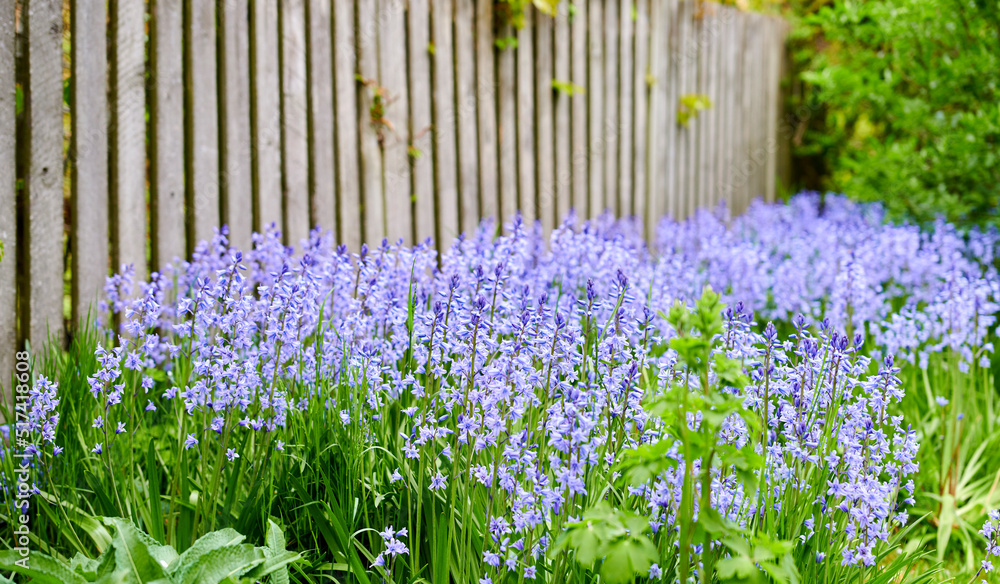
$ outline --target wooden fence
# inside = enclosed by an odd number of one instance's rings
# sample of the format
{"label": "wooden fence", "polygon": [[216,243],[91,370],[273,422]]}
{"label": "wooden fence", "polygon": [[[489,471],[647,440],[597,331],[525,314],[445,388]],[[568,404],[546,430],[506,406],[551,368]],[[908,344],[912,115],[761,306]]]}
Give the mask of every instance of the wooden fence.
{"label": "wooden fence", "polygon": [[[130,262],[140,279],[227,223],[233,243],[248,247],[251,233],[274,221],[294,244],[314,225],[326,226],[351,248],[386,237],[446,242],[485,216],[508,218],[517,210],[550,228],[573,208],[581,218],[606,210],[646,218],[647,229],[662,214],[681,216],[724,200],[737,212],[754,196],[773,197],[782,144],[778,132],[786,24],[779,20],[710,3],[681,0],[565,0],[555,18],[531,9],[523,29],[504,24],[503,3],[483,0],[0,0],[0,239],[5,247],[0,266],[0,373],[11,371],[16,346],[64,334],[67,326],[87,313],[110,271]],[[712,103],[685,126],[680,123],[686,96],[705,94]]]}

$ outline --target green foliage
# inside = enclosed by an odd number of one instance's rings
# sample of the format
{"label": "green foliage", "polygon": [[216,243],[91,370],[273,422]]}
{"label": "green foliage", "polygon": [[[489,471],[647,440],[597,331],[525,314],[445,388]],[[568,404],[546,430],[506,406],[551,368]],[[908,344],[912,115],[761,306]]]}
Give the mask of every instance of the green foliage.
{"label": "green foliage", "polygon": [[585,89],[581,86],[568,81],[562,81],[553,79],[551,83],[554,90],[560,95],[569,97],[575,95],[585,93]]}
{"label": "green foliage", "polygon": [[129,521],[118,518],[103,518],[103,524],[114,528],[115,534],[108,547],[95,559],[78,553],[69,563],[36,551],[30,551],[26,557],[14,550],[0,551],[0,568],[30,577],[40,584],[82,584],[90,582],[105,584],[121,583],[154,584],[246,584],[266,581],[276,584],[288,584],[288,567],[300,559],[300,555],[284,550],[284,534],[274,522],[269,521],[266,546],[258,547],[243,543],[244,537],[230,528],[206,534],[180,555],[173,547],[160,544],[150,536],[140,531]]}
{"label": "green foliage", "polygon": [[497,0],[495,7],[500,25],[511,25],[518,29],[523,28],[525,24],[525,12],[533,6],[542,13],[552,17],[557,15],[558,7],[560,0]]}
{"label": "green foliage", "polygon": [[589,569],[597,562],[601,563],[600,572],[602,579],[609,584],[623,584],[633,581],[636,575],[645,574],[660,555],[648,536],[649,524],[647,519],[611,506],[602,501],[584,514],[581,520],[570,524],[549,551],[550,557],[555,558],[565,551],[574,550],[575,561]]}
{"label": "green foliage", "polygon": [[685,94],[679,98],[679,102],[677,114],[678,125],[687,128],[691,120],[697,118],[700,112],[711,107],[712,103],[708,96],[703,94]]}
{"label": "green foliage", "polygon": [[1000,22],[1000,11],[995,0],[845,0],[834,2],[791,4],[805,13],[792,37],[801,87],[791,105],[795,151],[805,169],[806,186],[843,192],[860,200],[882,200],[894,217],[927,221],[940,213],[956,223],[997,223],[1000,200]]}

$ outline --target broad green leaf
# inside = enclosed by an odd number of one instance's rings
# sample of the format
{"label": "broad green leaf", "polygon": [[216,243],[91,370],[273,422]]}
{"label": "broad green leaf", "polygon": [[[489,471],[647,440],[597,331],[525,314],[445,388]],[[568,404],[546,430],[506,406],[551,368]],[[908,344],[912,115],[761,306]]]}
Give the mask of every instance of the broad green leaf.
{"label": "broad green leaf", "polygon": [[0,568],[30,577],[35,584],[86,584],[87,580],[81,575],[75,572],[67,565],[51,557],[36,551],[30,551],[27,557],[23,557],[16,549],[0,551]]}

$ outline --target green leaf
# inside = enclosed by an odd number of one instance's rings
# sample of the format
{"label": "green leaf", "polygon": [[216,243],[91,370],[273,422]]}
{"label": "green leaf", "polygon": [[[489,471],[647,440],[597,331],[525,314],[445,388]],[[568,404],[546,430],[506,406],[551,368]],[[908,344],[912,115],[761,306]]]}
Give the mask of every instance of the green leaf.
{"label": "green leaf", "polygon": [[956,502],[954,496],[949,493],[941,497],[941,511],[938,520],[937,547],[937,557],[939,562],[944,561],[945,551],[948,545],[955,522],[956,512]]}
{"label": "green leaf", "polygon": [[239,544],[213,549],[199,556],[193,565],[182,574],[178,573],[176,580],[179,584],[218,584],[230,578],[236,579],[265,561],[264,552],[248,544]]}
{"label": "green leaf", "polygon": [[11,549],[0,551],[0,568],[30,577],[36,584],[86,584],[87,580],[81,575],[75,572],[67,565],[51,557],[36,551],[29,551],[25,558],[19,551]]}
{"label": "green leaf", "polygon": [[196,564],[200,558],[213,550],[242,543],[245,537],[231,528],[226,528],[205,535],[198,539],[169,566],[170,573],[177,575],[182,575],[189,571]]}
{"label": "green leaf", "polygon": [[124,582],[140,584],[145,584],[168,578],[165,568],[178,556],[172,547],[160,545],[149,536],[141,532],[129,521],[119,518],[104,518],[105,524],[113,526],[116,530],[112,542],[117,573],[121,571],[125,577]]}

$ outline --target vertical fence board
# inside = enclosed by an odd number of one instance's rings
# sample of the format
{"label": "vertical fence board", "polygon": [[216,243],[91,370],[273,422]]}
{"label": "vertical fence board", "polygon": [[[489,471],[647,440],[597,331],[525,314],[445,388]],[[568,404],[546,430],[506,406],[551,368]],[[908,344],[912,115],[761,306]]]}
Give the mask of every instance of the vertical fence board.
{"label": "vertical fence board", "polygon": [[252,220],[252,204],[250,119],[249,8],[247,0],[229,0],[220,4],[219,31],[222,36],[220,60],[220,128],[222,133],[220,154],[221,158],[221,219],[229,228],[229,243],[245,251],[251,246]]}
{"label": "vertical fence board", "polygon": [[[72,32],[72,73],[71,82],[72,116],[71,175],[72,195],[71,220],[73,322],[78,323],[94,314],[95,302],[100,296],[109,269],[108,224],[108,112],[107,93],[94,88],[107,88],[107,12],[105,4],[76,1],[73,5]],[[10,241],[0,234],[0,241]]]}
{"label": "vertical fence board", "polygon": [[[555,153],[554,180],[554,224],[558,226],[566,217],[571,205],[571,129],[570,111],[572,96],[564,93],[557,92],[553,94],[550,83],[550,93],[554,100],[554,149]],[[564,83],[571,83],[569,3],[560,3],[554,23],[553,45],[554,49],[554,79]]]}
{"label": "vertical fence board", "polygon": [[605,207],[615,213],[620,213],[618,162],[618,150],[622,135],[621,114],[619,108],[620,74],[619,49],[619,27],[620,5],[628,0],[610,0],[605,3],[604,22],[604,75],[603,79],[604,103],[604,117],[603,121],[605,145],[603,161],[604,169],[604,195]]}
{"label": "vertical fence board", "polygon": [[387,235],[392,243],[401,239],[406,243],[411,243],[412,223],[410,190],[411,182],[407,146],[408,142],[409,110],[406,69],[406,46],[398,40],[405,38],[405,0],[381,0],[379,67],[381,83],[385,90],[387,124],[383,134],[383,161],[385,209]]}
{"label": "vertical fence board", "polygon": [[553,22],[550,16],[538,12],[536,16],[534,29],[535,71],[535,121],[536,139],[534,153],[536,157],[537,193],[537,212],[542,225],[546,232],[552,229],[554,214],[554,174],[555,160],[554,156],[553,97],[552,81],[553,77]]}
{"label": "vertical fence board", "polygon": [[[278,52],[278,6],[276,2],[253,2],[251,15],[252,121],[252,147],[254,170],[254,228],[260,232],[273,222],[280,230],[283,226],[281,197],[281,149],[280,80]],[[351,151],[357,151],[354,145]],[[351,73],[353,84],[353,69]]]}
{"label": "vertical fence board", "polygon": [[714,126],[713,119],[717,107],[715,102],[716,98],[713,82],[715,46],[711,38],[711,31],[714,24],[714,5],[703,4],[700,8],[701,12],[698,45],[700,55],[699,66],[699,92],[705,94],[711,102],[711,106],[700,114],[698,153],[698,195],[697,204],[698,208],[706,208],[711,206],[709,192],[711,187],[713,135]]}
{"label": "vertical fence board", "polygon": [[182,4],[174,0],[154,0],[151,4],[151,64],[152,68],[150,181],[151,193],[151,235],[153,267],[161,270],[165,264],[186,254],[184,205],[185,201],[184,152],[183,54],[182,46],[183,30]]}
{"label": "vertical fence board", "polygon": [[766,110],[766,146],[768,155],[765,173],[766,180],[765,191],[766,198],[770,203],[775,200],[777,188],[779,151],[778,146],[778,117],[781,104],[781,57],[783,53],[784,33],[778,21],[768,19],[768,32],[767,36],[770,45],[765,53],[769,68],[767,82],[768,94],[764,104]]}
{"label": "vertical fence board", "polygon": [[361,171],[360,182],[362,191],[362,213],[364,220],[364,241],[377,246],[386,235],[384,196],[382,180],[382,156],[379,137],[381,131],[379,115],[375,109],[375,97],[382,91],[378,71],[378,20],[380,16],[377,0],[360,0],[357,4],[357,37],[359,110],[358,114],[360,167]]}
{"label": "vertical fence board", "polygon": [[570,58],[571,80],[574,86],[585,91],[575,91],[571,99],[571,137],[570,142],[572,146],[571,169],[571,204],[575,212],[578,223],[587,217],[588,194],[587,171],[588,142],[587,129],[587,66],[588,62],[587,31],[587,1],[575,2],[576,13],[570,15]]}
{"label": "vertical fence board", "polygon": [[494,65],[494,18],[492,1],[476,1],[475,28],[476,60],[476,92],[478,119],[478,154],[480,201],[481,214],[485,218],[502,219],[498,217],[499,209],[497,131],[497,92],[498,88]]}
{"label": "vertical fence board", "polygon": [[146,215],[145,188],[146,184],[144,43],[145,29],[143,0],[114,0],[112,7],[111,80],[112,109],[111,134],[111,188],[113,268],[117,271],[122,264],[134,265],[136,281],[144,280],[146,272]]}
{"label": "vertical fence board", "polygon": [[[688,35],[685,48],[688,71],[688,82],[686,91],[692,93],[703,93],[701,64],[705,53],[700,47],[702,26],[703,21],[700,15],[703,6],[693,0],[685,0],[688,25],[687,31]],[[691,216],[699,206],[700,158],[700,141],[704,123],[704,115],[695,115],[689,121],[689,127],[687,133],[687,155],[686,159],[687,169],[687,184],[685,192],[685,216]]]}
{"label": "vertical fence board", "polygon": [[588,137],[585,163],[589,174],[589,202],[588,217],[593,218],[599,215],[605,208],[605,195],[603,153],[606,147],[606,127],[604,115],[603,67],[604,55],[604,39],[602,23],[604,15],[604,0],[589,0],[587,8],[588,24],[588,68],[587,72],[588,118]]}
{"label": "vertical fence board", "polygon": [[723,71],[721,79],[722,85],[720,110],[721,116],[719,139],[720,149],[718,153],[720,166],[716,191],[716,202],[725,201],[728,213],[731,209],[730,196],[734,166],[733,147],[733,128],[736,120],[733,110],[736,94],[736,65],[734,60],[738,58],[737,47],[737,31],[735,15],[730,7],[722,7],[723,23],[719,31],[720,48],[722,52]]}
{"label": "vertical fence board", "polygon": [[27,333],[32,345],[40,347],[51,336],[62,337],[63,257],[62,253],[63,213],[62,149],[63,145],[62,101],[62,3],[57,0],[32,0],[27,5],[28,84],[25,99],[26,146],[22,151],[25,156],[25,182],[27,201],[27,250],[20,250],[26,261],[29,290],[27,295],[28,305]]}
{"label": "vertical fence board", "polygon": [[634,51],[633,95],[634,105],[632,170],[632,213],[643,221],[644,228],[648,229],[647,212],[648,208],[647,191],[647,149],[649,132],[648,121],[648,85],[647,81],[649,72],[649,11],[648,0],[637,0],[634,25]]}
{"label": "vertical fence board", "polygon": [[738,212],[743,213],[750,199],[753,187],[753,169],[752,152],[753,138],[752,97],[751,92],[754,87],[754,64],[751,44],[755,38],[755,31],[752,25],[752,19],[748,18],[744,28],[743,45],[743,98],[741,104],[741,172],[741,182],[742,181]]}
{"label": "vertical fence board", "polygon": [[668,42],[668,28],[665,16],[667,9],[664,3],[653,0],[649,7],[649,81],[648,94],[649,98],[647,157],[648,161],[647,184],[647,213],[646,228],[647,239],[650,243],[655,244],[657,233],[657,224],[665,211],[663,203],[666,168],[664,164],[667,143],[665,125],[665,106],[669,53],[666,47]]}
{"label": "vertical fence board", "polygon": [[[3,256],[0,260],[0,389],[0,400],[7,404],[11,403],[13,385],[11,375],[14,369],[17,346],[17,290],[18,254],[16,200],[16,139],[15,54],[15,0],[0,0],[0,30],[11,32],[0,36],[0,240],[4,245]],[[4,416],[0,413],[0,421],[4,421]]]}
{"label": "vertical fence board", "polygon": [[517,32],[517,162],[519,181],[519,209],[527,226],[532,227],[537,217],[536,195],[535,146],[534,81],[534,62],[532,32],[532,11],[526,13],[526,25]]}
{"label": "vertical fence board", "polygon": [[620,216],[627,217],[633,214],[633,146],[634,96],[634,41],[634,28],[635,22],[633,18],[635,5],[632,0],[621,0],[620,7],[618,86],[620,100],[618,154],[618,198],[617,211]]}
{"label": "vertical fence board", "polygon": [[[691,38],[690,29],[690,0],[679,0],[676,11],[676,28],[675,45],[672,49],[672,57],[675,61],[675,89],[668,106],[675,111],[679,109],[681,96],[691,93],[689,69],[688,44]],[[687,174],[688,167],[687,162],[690,146],[690,130],[682,126],[678,121],[674,126],[676,146],[671,157],[671,167],[674,172],[674,188],[669,202],[674,215],[679,220],[685,218],[687,211],[686,202],[688,193]]]}
{"label": "vertical fence board", "polygon": [[432,0],[431,30],[433,50],[432,66],[435,155],[435,175],[437,206],[437,228],[439,245],[449,247],[453,239],[459,235],[459,207],[456,167],[457,156],[456,149],[454,52],[452,28],[453,0]]}
{"label": "vertical fence board", "polygon": [[185,94],[187,99],[186,105],[187,133],[187,156],[188,238],[189,246],[201,241],[210,239],[219,223],[219,174],[218,105],[216,58],[216,5],[211,2],[193,2],[187,5],[186,42],[187,49]]}
{"label": "vertical fence board", "polygon": [[309,113],[309,158],[310,226],[320,226],[324,230],[336,230],[336,193],[334,133],[334,110],[331,21],[331,0],[310,0],[307,4],[307,49],[306,53],[308,77]]}
{"label": "vertical fence board", "polygon": [[[498,141],[498,166],[500,215],[499,219],[501,223],[513,220],[515,214],[518,209],[518,190],[519,180],[517,160],[518,137],[517,132],[517,88],[516,65],[520,50],[507,46],[497,48],[497,105],[498,127],[497,133]],[[507,41],[516,36],[512,26],[507,24],[498,32],[498,37]]]}
{"label": "vertical fence board", "polygon": [[338,236],[340,241],[352,250],[358,250],[362,242],[361,225],[361,197],[358,182],[359,163],[358,158],[357,94],[355,77],[356,67],[355,20],[353,3],[333,0],[334,20],[334,37],[333,46],[335,93],[336,170],[338,221]]}
{"label": "vertical fence board", "polygon": [[308,142],[306,56],[305,7],[303,0],[280,0],[280,47],[282,134],[282,190],[284,198],[284,218],[286,241],[293,246],[307,236],[310,228],[308,185]]}
{"label": "vertical fence board", "polygon": [[478,139],[476,98],[475,45],[475,23],[473,0],[455,0],[454,37],[456,89],[456,125],[460,222],[461,231],[468,232],[476,228],[480,216],[479,203]]}
{"label": "vertical fence board", "polygon": [[430,55],[428,51],[430,40],[429,11],[426,0],[410,0],[408,8],[408,29],[409,99],[410,109],[409,146],[415,151],[412,160],[412,195],[415,200],[414,212],[415,234],[417,241],[422,242],[435,236],[434,166],[434,146],[432,126]]}

